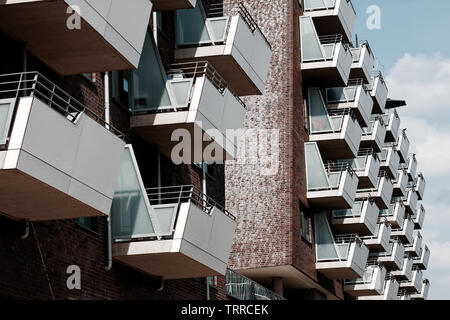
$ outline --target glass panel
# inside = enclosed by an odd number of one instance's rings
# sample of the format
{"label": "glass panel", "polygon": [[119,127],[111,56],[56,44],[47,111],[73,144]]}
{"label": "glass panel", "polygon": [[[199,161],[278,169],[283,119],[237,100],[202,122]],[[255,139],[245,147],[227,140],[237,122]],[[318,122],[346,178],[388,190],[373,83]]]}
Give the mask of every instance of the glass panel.
{"label": "glass panel", "polygon": [[322,46],[323,50],[325,54],[325,58],[328,59],[332,59],[334,54],[335,44],[325,44],[323,45]]}
{"label": "glass panel", "polygon": [[360,48],[352,48],[351,51],[352,56],[353,60],[353,62],[358,62],[360,58]]}
{"label": "glass panel", "polygon": [[313,10],[330,8],[334,7],[334,5],[336,0],[305,0],[305,9],[308,10]]}
{"label": "glass panel", "polygon": [[333,102],[339,102],[346,101],[346,98],[344,92],[344,88],[342,87],[336,87],[334,88],[328,88],[326,91],[327,97],[327,101],[328,103]]}
{"label": "glass panel", "polygon": [[316,143],[305,143],[306,166],[307,168],[307,183],[308,189],[328,188],[329,184],[326,172]]}
{"label": "glass panel", "polygon": [[173,231],[173,226],[174,222],[177,212],[178,208],[178,204],[174,205],[154,206],[152,206],[152,209],[155,215],[158,220],[160,229],[162,235],[172,235]]}
{"label": "glass panel", "polygon": [[192,81],[193,80],[190,79],[186,80],[178,80],[170,81],[171,86],[175,96],[177,106],[187,106],[187,105],[189,101],[189,96],[191,91],[192,85]]}
{"label": "glass panel", "polygon": [[228,17],[224,17],[222,18],[208,19],[209,22],[214,36],[214,40],[216,41],[220,41],[221,42],[225,40],[225,34],[228,22]]}
{"label": "glass panel", "polygon": [[171,104],[166,86],[166,75],[159,58],[159,55],[151,33],[147,31],[143,50],[138,69],[133,72],[134,88],[134,111],[147,110],[154,110],[164,106],[171,106]]}
{"label": "glass panel", "polygon": [[339,259],[338,253],[335,246],[333,237],[325,214],[318,214],[314,216],[315,233],[316,247],[316,253],[317,261],[326,260],[335,260]]}
{"label": "glass panel", "polygon": [[336,188],[338,189],[341,176],[341,172],[340,171],[338,172],[332,172],[328,174],[328,176],[331,187]]}
{"label": "glass panel", "polygon": [[333,116],[331,117],[332,123],[332,128],[334,132],[343,130],[342,129],[342,126],[344,117],[342,116]]}
{"label": "glass panel", "polygon": [[355,159],[354,160],[353,165],[352,163],[352,168],[355,170],[365,170],[366,164],[368,157],[366,156],[360,156]]}
{"label": "glass panel", "polygon": [[176,41],[177,45],[180,45],[192,43],[207,42],[212,41],[208,33],[206,26],[206,21],[205,17],[203,13],[203,9],[200,4],[201,1],[197,1],[197,6],[193,9],[184,9],[176,11]]}
{"label": "glass panel", "polygon": [[319,88],[309,88],[308,103],[309,108],[310,122],[311,132],[316,133],[314,132],[332,131],[330,120],[321,94]]}
{"label": "glass panel", "polygon": [[114,238],[123,238],[130,239],[137,236],[152,236],[155,232],[149,214],[145,199],[146,195],[145,190],[142,190],[139,178],[139,172],[134,162],[129,148],[125,148],[122,160],[115,193],[111,210],[113,233]]}
{"label": "glass panel", "polygon": [[334,210],[333,209],[332,214],[334,218],[353,217],[359,217],[361,216],[364,202],[362,201],[358,201],[360,202],[355,202],[353,207],[350,209],[346,209]]}
{"label": "glass panel", "polygon": [[323,60],[324,58],[322,51],[322,47],[319,41],[312,19],[309,17],[305,17],[301,16],[300,19],[301,37],[302,57],[302,61],[315,60]]}
{"label": "glass panel", "polygon": [[340,243],[342,244],[337,244],[337,245],[339,252],[339,258],[342,260],[346,260],[348,259],[348,255],[350,247],[350,244],[348,243]]}
{"label": "glass panel", "polygon": [[0,144],[4,145],[5,143],[6,145],[11,122],[12,110],[14,106],[14,103],[8,101],[7,103],[3,102],[0,102]]}

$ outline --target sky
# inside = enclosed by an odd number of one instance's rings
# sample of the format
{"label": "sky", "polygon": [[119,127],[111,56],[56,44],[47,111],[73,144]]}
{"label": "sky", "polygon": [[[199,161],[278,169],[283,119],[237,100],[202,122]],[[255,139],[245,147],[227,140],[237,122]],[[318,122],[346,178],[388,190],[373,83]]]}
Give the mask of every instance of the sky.
{"label": "sky", "polygon": [[[398,110],[401,120],[401,128],[407,128],[406,132],[411,142],[410,152],[417,153],[418,172],[423,171],[426,182],[425,197],[423,203],[426,213],[422,235],[431,252],[429,267],[424,273],[424,277],[431,281],[428,299],[450,299],[450,235],[450,172],[450,43],[446,38],[446,32],[450,27],[448,16],[450,9],[450,1],[446,0],[425,1],[419,0],[352,0],[358,16],[354,30],[360,40],[368,40],[380,67],[384,73],[391,98],[406,99],[408,106]],[[380,29],[368,29],[367,21],[371,15],[366,10],[374,4],[380,8]]]}

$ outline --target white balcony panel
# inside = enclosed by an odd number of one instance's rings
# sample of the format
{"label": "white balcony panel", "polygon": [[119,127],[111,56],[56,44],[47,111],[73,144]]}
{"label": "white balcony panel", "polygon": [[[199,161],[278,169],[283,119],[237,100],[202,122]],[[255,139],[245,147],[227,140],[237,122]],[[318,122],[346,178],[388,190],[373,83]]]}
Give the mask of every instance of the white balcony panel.
{"label": "white balcony panel", "polygon": [[368,265],[362,278],[351,280],[344,280],[344,291],[348,294],[353,297],[379,295],[383,294],[385,284],[386,270],[383,266],[375,265]]}
{"label": "white balcony panel", "polygon": [[389,250],[390,237],[392,229],[389,223],[382,222],[377,225],[376,234],[372,236],[365,236],[361,238],[364,242],[371,252],[385,252]]}
{"label": "white balcony panel", "polygon": [[408,154],[410,146],[410,142],[406,134],[406,129],[403,129],[400,134],[398,139],[397,148],[400,158],[400,163],[406,163],[406,162],[408,158]]}
{"label": "white balcony panel", "polygon": [[363,129],[363,133],[361,138],[361,142],[360,144],[361,148],[373,148],[376,152],[380,152],[383,146],[386,134],[386,127],[382,119],[377,117],[373,117],[369,122],[369,126]]}
{"label": "white balcony panel", "polygon": [[358,300],[399,300],[398,295],[397,296],[399,289],[399,282],[393,278],[385,280],[384,288],[383,291],[381,295],[367,296],[362,296],[358,297]]}
{"label": "white balcony panel", "polygon": [[404,222],[402,228],[400,229],[393,229],[391,235],[397,237],[401,240],[404,245],[412,245],[414,240],[413,236],[414,228],[414,223],[411,217],[408,217]]}
{"label": "white balcony panel", "polygon": [[405,252],[409,254],[412,257],[419,257],[421,253],[423,239],[420,232],[416,232],[414,236],[414,239],[413,244],[406,246],[405,247]]}
{"label": "white balcony panel", "polygon": [[170,11],[180,9],[191,9],[195,7],[198,0],[151,0],[153,3],[155,12],[156,11]]}
{"label": "white balcony panel", "polygon": [[379,209],[373,200],[366,199],[366,200],[354,202],[352,209],[348,209],[332,210],[332,223],[335,230],[342,234],[353,233],[360,235],[373,235],[377,232],[378,223],[377,225]]}
{"label": "white balcony panel", "polygon": [[[135,0],[132,6],[121,0],[66,0],[48,1],[40,0],[32,1],[8,0],[0,5],[0,28],[7,33],[27,44],[27,49],[61,75],[69,75],[112,70],[132,69],[138,66],[152,9],[152,2],[147,0]],[[75,30],[68,27],[72,21],[68,12],[74,13],[68,6],[80,8],[80,28]],[[134,19],[125,19],[132,16]]]}
{"label": "white balcony panel", "polygon": [[350,163],[353,169],[356,173],[359,179],[358,188],[373,188],[377,186],[378,180],[378,175],[380,167],[380,161],[376,153],[374,153],[372,149],[359,149],[358,156],[354,159],[341,160],[337,162],[346,162]]}
{"label": "white balcony panel", "polygon": [[360,199],[369,197],[373,198],[376,203],[380,209],[388,209],[390,204],[393,188],[393,183],[389,178],[385,177],[379,177],[378,179],[377,188],[362,189],[358,189],[356,195],[356,199]]}
{"label": "white balcony panel", "polygon": [[420,292],[421,293],[415,293],[411,294],[411,300],[427,300],[429,291],[430,283],[427,279],[424,279],[423,282],[422,288]]}
{"label": "white balcony panel", "polygon": [[407,196],[403,198],[404,206],[405,204],[405,209],[406,213],[411,214],[409,215],[415,216],[417,209],[418,201],[418,197],[417,193],[414,189],[410,189],[407,194]]}
{"label": "white balcony panel", "polygon": [[412,280],[413,272],[413,261],[411,257],[407,256],[405,256],[403,260],[403,264],[401,269],[399,270],[391,271],[390,275],[394,277],[399,281],[409,280],[408,281]]}
{"label": "white balcony panel", "polygon": [[400,198],[389,204],[389,208],[387,209],[380,210],[379,217],[379,222],[386,221],[388,221],[393,227],[394,228],[402,228],[404,223],[405,217],[405,207],[403,202]]}
{"label": "white balcony panel", "polygon": [[426,245],[423,245],[420,251],[420,254],[418,258],[414,258],[413,263],[416,267],[422,270],[426,270],[428,267],[429,260],[430,256],[430,251]]}
{"label": "white balcony panel", "polygon": [[382,114],[385,112],[385,108],[388,95],[388,89],[383,77],[380,72],[379,74],[372,77],[371,80],[369,87],[371,90],[371,94],[373,98],[374,102],[374,105],[372,113],[375,114]]}
{"label": "white balcony panel", "polygon": [[393,196],[396,197],[402,197],[406,196],[407,193],[408,177],[406,170],[398,170],[397,180],[394,180],[394,185]]}
{"label": "white balcony panel", "polygon": [[311,18],[307,16],[301,16],[300,18],[301,67],[303,76],[308,85],[313,86],[346,86],[348,82],[349,78],[352,61],[352,57],[350,49],[348,45],[342,42],[342,36],[336,35],[325,36],[319,37],[317,33],[313,22]]}
{"label": "white balcony panel", "polygon": [[351,49],[352,54],[353,58],[353,62],[351,67],[350,78],[354,78],[363,79],[365,83],[369,83],[371,78],[371,74],[374,66],[374,56],[370,47],[368,43],[364,42],[365,43],[361,43],[359,47]]}
{"label": "white balcony panel", "polygon": [[415,225],[415,229],[417,229],[419,230],[423,228],[424,221],[426,212],[422,204],[419,204],[415,215],[413,216],[413,220]]}
{"label": "white balcony panel", "polygon": [[324,208],[333,209],[352,208],[358,183],[358,177],[349,165],[338,165],[329,164],[325,167],[316,142],[305,143],[305,155],[307,175],[307,196],[308,200],[312,205]]}
{"label": "white balcony panel", "polygon": [[209,61],[239,96],[260,95],[264,93],[272,54],[271,46],[243,5],[238,6],[240,12],[230,16],[207,18],[200,13],[202,9],[199,1],[195,9],[181,10],[176,12],[176,23],[177,29],[175,59],[182,62],[191,61]]}
{"label": "white balcony panel", "polygon": [[371,252],[369,256],[369,261],[375,261],[384,265],[388,270],[392,271],[401,269],[403,263],[403,259],[405,251],[404,245],[400,242],[396,241],[390,243],[386,252]]}
{"label": "white balcony panel", "polygon": [[398,178],[399,171],[398,170],[400,162],[400,157],[395,146],[389,146],[387,145],[382,148],[380,156],[381,163],[380,166],[380,170],[385,171],[387,175],[391,178],[395,180]]}
{"label": "white balcony panel", "polygon": [[413,271],[411,280],[407,280],[403,281],[400,282],[400,290],[405,290],[409,292],[410,293],[420,293],[422,289],[423,281],[423,274],[421,270],[417,269]]}
{"label": "white balcony panel", "polygon": [[346,41],[350,41],[353,32],[356,19],[356,13],[352,4],[351,1],[345,0],[304,0],[304,15],[307,16],[312,17],[318,29],[320,35],[338,32],[344,34],[346,38]]}
{"label": "white balcony panel", "polygon": [[417,162],[415,154],[410,154],[409,158],[408,156],[408,161],[406,165],[404,166],[406,167],[409,178],[409,181],[414,181],[414,180],[416,176],[417,166]]}
{"label": "white balcony panel", "polygon": [[364,84],[360,81],[349,80],[347,87],[332,87],[326,89],[326,103],[328,109],[349,109],[353,110],[362,126],[365,127],[369,125],[373,105],[373,101],[370,95],[370,92]]}
{"label": "white balcony panel", "polygon": [[423,200],[426,185],[426,181],[424,178],[422,173],[419,173],[417,179],[416,178],[415,188],[418,198],[418,200]]}
{"label": "white balcony panel", "polygon": [[[114,192],[115,181],[118,175],[121,156],[125,143],[112,132],[104,127],[104,122],[94,120],[90,117],[93,113],[37,73],[9,75],[0,75],[0,92],[4,87],[3,80],[13,83],[18,76],[28,81],[21,83],[22,90],[13,93],[23,97],[15,99],[0,99],[0,131],[6,132],[5,139],[0,139],[2,150],[0,154],[0,212],[14,219],[37,221],[108,215]],[[62,100],[51,100],[51,90],[55,91]],[[5,109],[16,113],[14,118],[5,113]]]}
{"label": "white balcony panel", "polygon": [[369,250],[358,236],[354,235],[338,236],[334,237],[325,213],[315,214],[314,220],[314,224],[316,256],[316,267],[317,271],[323,274],[329,279],[337,280],[338,279],[352,279],[362,277],[364,273]]}
{"label": "white balcony panel", "polygon": [[387,130],[386,135],[385,142],[391,142],[396,143],[398,142],[398,138],[400,127],[400,122],[401,124],[400,118],[397,112],[394,109],[394,111],[387,114],[383,115],[383,119],[387,126]]}

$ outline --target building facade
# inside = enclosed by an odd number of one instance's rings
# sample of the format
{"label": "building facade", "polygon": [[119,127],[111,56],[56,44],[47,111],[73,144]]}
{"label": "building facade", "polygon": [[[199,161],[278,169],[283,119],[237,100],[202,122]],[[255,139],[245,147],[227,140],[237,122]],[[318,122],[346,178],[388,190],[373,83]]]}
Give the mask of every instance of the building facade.
{"label": "building facade", "polygon": [[269,1],[170,0],[96,1],[8,1],[0,5],[0,42],[6,50],[1,50],[0,77],[0,248],[0,297],[14,299],[293,299],[426,299],[429,283],[423,276],[430,254],[420,234],[426,212],[421,203],[426,183],[423,174],[416,172],[417,160],[409,151],[409,141],[395,108],[406,106],[404,101],[390,99],[382,73],[374,69],[374,57],[368,41],[352,42],[356,16],[350,0],[316,1],[281,0]]}

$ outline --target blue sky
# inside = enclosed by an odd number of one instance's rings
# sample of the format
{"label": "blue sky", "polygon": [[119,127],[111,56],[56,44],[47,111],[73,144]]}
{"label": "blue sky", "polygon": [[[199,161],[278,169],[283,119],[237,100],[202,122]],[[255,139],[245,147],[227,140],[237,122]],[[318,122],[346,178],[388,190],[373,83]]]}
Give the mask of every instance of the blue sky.
{"label": "blue sky", "polygon": [[[407,128],[407,133],[412,143],[410,152],[416,152],[420,170],[424,173],[427,186],[423,203],[427,212],[423,232],[424,242],[430,247],[431,255],[429,268],[423,275],[431,281],[429,299],[450,299],[450,216],[450,136],[450,74],[450,43],[445,35],[450,26],[448,15],[450,11],[450,1],[446,0],[421,1],[417,0],[352,0],[358,15],[355,30],[360,40],[368,40],[376,57],[384,67],[384,72],[391,97],[407,100],[408,106],[399,110],[403,128]],[[368,16],[366,9],[372,5],[378,5],[381,10],[381,30],[369,30],[366,23]]]}

